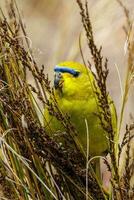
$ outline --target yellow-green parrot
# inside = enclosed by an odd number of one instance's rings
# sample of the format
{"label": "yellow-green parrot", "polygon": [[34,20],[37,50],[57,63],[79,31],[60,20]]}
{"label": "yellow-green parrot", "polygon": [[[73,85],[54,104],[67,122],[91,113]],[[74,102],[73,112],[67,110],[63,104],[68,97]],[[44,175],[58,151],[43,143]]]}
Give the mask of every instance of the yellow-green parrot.
{"label": "yellow-green parrot", "polygon": [[[85,118],[88,126],[89,144],[89,154],[92,156],[103,156],[108,149],[108,139],[107,135],[101,125],[99,117],[95,114],[99,114],[99,109],[97,97],[95,90],[94,84],[97,85],[97,83],[91,71],[81,64],[76,62],[69,61],[67,62],[63,62],[59,64],[54,67],[54,88],[56,99],[58,103],[59,107],[63,113],[67,113],[70,117],[70,119],[77,131],[79,141],[81,144],[86,154],[87,148],[87,128],[85,122]],[[60,121],[58,121],[55,117],[50,114],[46,107],[45,112],[45,118],[47,122],[45,125],[50,127],[47,130],[51,129],[51,132],[55,133],[59,130],[64,130],[63,126],[62,126]],[[116,130],[116,113],[115,108],[113,102],[110,105],[113,126]]]}

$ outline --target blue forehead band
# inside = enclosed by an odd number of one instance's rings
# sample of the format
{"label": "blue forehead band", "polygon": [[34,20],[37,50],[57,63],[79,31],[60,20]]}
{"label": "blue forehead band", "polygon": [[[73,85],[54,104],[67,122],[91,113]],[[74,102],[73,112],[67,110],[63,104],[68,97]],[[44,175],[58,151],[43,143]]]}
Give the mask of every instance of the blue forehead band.
{"label": "blue forehead band", "polygon": [[78,77],[80,73],[80,72],[74,69],[62,66],[55,66],[54,69],[55,72],[68,73],[72,74],[74,77]]}

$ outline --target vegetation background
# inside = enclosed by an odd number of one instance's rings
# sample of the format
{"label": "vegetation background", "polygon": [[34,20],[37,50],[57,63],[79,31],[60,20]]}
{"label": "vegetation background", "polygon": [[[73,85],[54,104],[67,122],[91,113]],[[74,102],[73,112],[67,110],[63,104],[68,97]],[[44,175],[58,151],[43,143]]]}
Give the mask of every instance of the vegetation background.
{"label": "vegetation background", "polygon": [[[46,72],[48,73],[51,80],[53,80],[53,66],[58,63],[62,61],[69,60],[73,60],[77,61],[82,62],[79,47],[79,36],[82,31],[82,48],[84,53],[85,59],[90,57],[88,56],[89,51],[86,45],[86,40],[84,36],[84,31],[81,23],[81,19],[78,6],[75,0],[67,0],[69,1],[61,0],[37,0],[22,0],[24,1],[18,0],[17,1],[19,8],[22,13],[24,21],[32,49],[37,62],[39,65],[44,64]],[[116,0],[108,1],[110,0],[88,0],[89,11],[90,17],[92,23],[96,44],[103,46],[103,55],[107,57],[109,61],[109,65],[110,73],[108,79],[108,87],[111,95],[115,102],[118,114],[120,112],[121,98],[121,92],[118,74],[116,67],[117,66],[119,70],[120,75],[122,84],[124,83],[126,73],[125,62],[126,62],[125,47],[126,37],[124,33],[123,28],[126,19],[122,10]],[[131,120],[130,112],[133,117],[134,113],[133,103],[134,95],[131,89],[129,98],[125,110],[124,125]],[[134,14],[133,11],[134,5],[134,1],[130,0],[123,0],[123,2],[130,11],[130,14],[133,18]],[[0,5],[3,7],[6,2],[5,0],[1,0]]]}
{"label": "vegetation background", "polygon": [[[36,59],[37,63],[46,65],[45,66],[46,71],[53,80],[53,66],[58,63],[62,61],[69,60],[73,60],[77,61],[82,62],[82,60],[79,49],[79,36],[81,32],[84,32],[81,22],[81,18],[79,14],[79,10],[75,0],[37,0],[39,1],[33,0],[16,0],[23,15],[23,20],[26,26],[26,30],[31,41],[32,48]],[[122,82],[122,84],[125,79],[126,70],[125,65],[126,59],[124,51],[124,47],[126,39],[124,32],[123,27],[125,23],[125,17],[123,12],[116,0],[88,0],[89,11],[92,23],[96,43],[103,46],[103,55],[108,58],[109,62],[110,73],[108,79],[108,84],[109,90],[115,102],[117,109],[118,113],[120,108],[121,92],[119,82],[118,74],[115,65],[119,66],[118,67]],[[130,118],[129,114],[134,112],[133,102],[134,98],[134,93],[130,92],[129,102],[126,107],[125,117],[124,119],[126,123],[129,122]],[[123,0],[122,2],[124,3],[130,12],[130,16],[134,16],[134,0]],[[88,56],[89,51],[86,45],[86,40],[83,36],[83,41],[82,46],[84,54]],[[1,0],[0,5],[4,6],[6,2],[5,0]]]}
{"label": "vegetation background", "polygon": [[[31,44],[34,51],[35,56],[39,64],[44,64],[46,68],[46,73],[47,71],[52,78],[53,76],[53,66],[61,61],[70,60],[82,61],[79,49],[79,43],[78,41],[80,32],[83,31],[81,20],[78,7],[75,0],[37,0],[39,1],[33,0],[17,0],[19,7],[23,14],[27,32],[29,37],[31,40]],[[124,53],[124,47],[126,39],[122,26],[123,27],[125,23],[125,18],[124,14],[121,9],[116,0],[95,0],[88,0],[89,10],[95,36],[96,43],[103,46],[103,54],[108,58],[110,71],[108,87],[112,96],[115,101],[117,108],[120,108],[120,99],[121,95],[118,76],[116,69],[115,64],[118,66],[121,78],[123,83],[125,76],[126,71],[124,63],[126,60]],[[134,0],[124,0],[122,1],[130,11],[130,15],[133,16],[134,14]],[[131,96],[128,104],[126,113],[134,113],[134,109],[132,105],[134,99],[134,95],[131,91]],[[86,43],[84,40],[82,45],[84,53],[88,56],[88,51],[86,47]],[[127,120],[129,120],[129,116],[126,116]],[[5,3],[5,0],[2,0],[3,4]]]}

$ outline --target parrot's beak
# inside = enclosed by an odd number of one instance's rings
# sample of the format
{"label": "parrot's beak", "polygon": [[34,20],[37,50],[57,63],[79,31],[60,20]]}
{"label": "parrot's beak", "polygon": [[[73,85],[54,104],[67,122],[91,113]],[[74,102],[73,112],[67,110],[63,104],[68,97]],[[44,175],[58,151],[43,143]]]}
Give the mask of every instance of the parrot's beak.
{"label": "parrot's beak", "polygon": [[54,85],[55,89],[59,89],[57,88],[61,89],[64,81],[63,82],[62,75],[59,73],[55,73],[54,80]]}

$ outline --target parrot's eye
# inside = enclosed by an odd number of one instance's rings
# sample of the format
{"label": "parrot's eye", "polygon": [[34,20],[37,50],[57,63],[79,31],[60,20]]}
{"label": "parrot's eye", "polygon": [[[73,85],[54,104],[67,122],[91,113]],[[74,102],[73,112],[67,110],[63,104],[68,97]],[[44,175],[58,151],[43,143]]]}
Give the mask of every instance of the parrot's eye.
{"label": "parrot's eye", "polygon": [[59,81],[62,79],[62,73],[59,72],[54,74],[54,78]]}
{"label": "parrot's eye", "polygon": [[54,76],[54,85],[56,89],[60,87],[61,87],[61,84],[60,86],[62,78],[62,73],[60,72],[56,72]]}
{"label": "parrot's eye", "polygon": [[59,71],[58,75],[59,79],[62,78],[62,75]]}
{"label": "parrot's eye", "polygon": [[59,72],[57,73],[55,73],[54,76],[56,79],[61,79],[62,78],[62,74]]}

